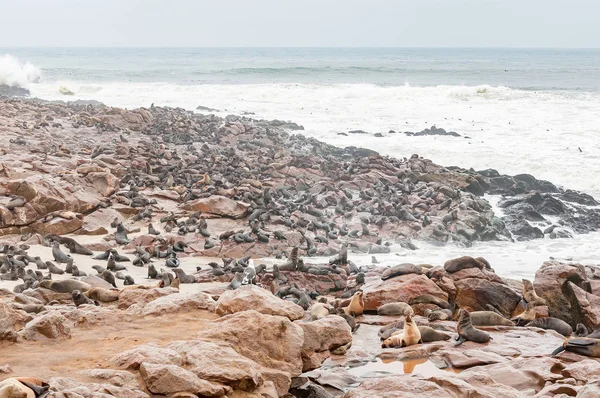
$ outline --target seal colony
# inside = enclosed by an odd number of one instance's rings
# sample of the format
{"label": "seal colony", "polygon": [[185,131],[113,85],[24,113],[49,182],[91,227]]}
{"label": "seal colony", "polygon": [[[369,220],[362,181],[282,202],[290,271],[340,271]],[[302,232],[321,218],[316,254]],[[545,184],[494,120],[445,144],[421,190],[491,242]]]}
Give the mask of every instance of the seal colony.
{"label": "seal colony", "polygon": [[[396,160],[362,148],[338,148],[284,130],[275,123],[232,116],[225,118],[197,115],[177,109],[155,107],[128,111],[96,105],[56,104],[28,101],[0,100],[0,125],[10,141],[0,151],[0,220],[1,247],[0,283],[11,288],[0,290],[0,319],[8,320],[0,338],[17,346],[41,339],[76,339],[83,327],[93,329],[103,316],[133,321],[152,316],[168,319],[179,312],[210,315],[198,325],[202,349],[165,334],[165,347],[144,347],[166,363],[154,374],[154,363],[106,366],[134,372],[139,394],[190,394],[216,396],[267,389],[266,396],[307,395],[306,391],[323,391],[312,371],[339,373],[348,356],[364,366],[376,358],[416,352],[442,369],[492,365],[484,360],[461,360],[464,350],[475,350],[474,359],[498,354],[507,362],[542,356],[561,365],[564,358],[577,361],[598,357],[597,274],[597,267],[545,262],[532,281],[508,281],[499,277],[484,256],[449,259],[443,264],[400,263],[389,268],[377,265],[377,254],[390,252],[395,244],[416,251],[415,239],[468,246],[483,240],[529,239],[596,230],[600,220],[593,198],[526,176],[503,176],[493,170],[477,171],[440,167],[418,156]],[[235,380],[218,365],[193,355],[210,350],[210,344],[226,345],[235,357],[228,366],[259,370]],[[185,380],[201,380],[167,392],[151,375],[173,375],[186,374]],[[56,393],[83,385],[95,389],[88,380],[49,380],[49,390]],[[507,217],[496,218],[483,193],[503,194]],[[540,236],[524,217],[535,214],[537,222],[553,224]],[[232,338],[260,324],[261,340],[252,334],[232,344]],[[371,263],[353,262],[353,253],[371,253]],[[523,336],[523,344],[508,340],[507,336]],[[360,386],[361,379],[335,396]],[[176,358],[181,349],[187,360]],[[533,356],[531,346],[542,347]],[[197,370],[200,363],[211,371]]]}

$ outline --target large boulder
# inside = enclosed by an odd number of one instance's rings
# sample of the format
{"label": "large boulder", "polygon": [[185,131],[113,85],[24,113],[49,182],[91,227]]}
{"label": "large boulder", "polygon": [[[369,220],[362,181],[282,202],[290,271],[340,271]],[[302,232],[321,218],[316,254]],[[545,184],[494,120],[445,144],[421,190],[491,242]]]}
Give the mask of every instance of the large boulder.
{"label": "large boulder", "polygon": [[254,310],[264,314],[273,315],[284,316],[292,320],[300,319],[304,316],[304,312],[303,308],[292,302],[281,299],[265,289],[259,287],[254,285],[247,285],[234,290],[225,291],[218,299],[216,309],[216,313],[221,316],[248,310]]}
{"label": "large boulder", "polygon": [[150,289],[123,289],[119,295],[118,304],[118,309],[126,309],[135,304],[139,305],[141,307],[145,306],[148,303],[162,297],[179,292],[179,290],[174,288],[152,288]]}
{"label": "large boulder", "polygon": [[394,302],[408,302],[412,299],[424,295],[430,295],[448,301],[448,295],[442,290],[431,280],[424,275],[412,274],[408,274],[385,280],[379,279],[367,282],[363,287],[364,297],[364,309],[368,311],[376,311],[381,305]]}
{"label": "large boulder", "polygon": [[105,197],[111,196],[113,194],[119,189],[120,183],[119,179],[109,172],[89,172],[85,178],[90,185],[100,194]]}
{"label": "large boulder", "polygon": [[0,206],[0,228],[3,228],[15,226],[24,226],[29,225],[36,221],[39,216],[34,207],[28,203],[21,207],[17,207],[9,211],[6,207]]}
{"label": "large boulder", "polygon": [[153,345],[142,345],[123,352],[111,358],[110,362],[121,369],[132,370],[137,370],[142,363],[148,363],[182,365],[184,361],[182,356],[177,352],[167,348],[163,348]]}
{"label": "large boulder", "polygon": [[575,320],[575,311],[570,300],[565,295],[568,289],[567,282],[570,282],[587,292],[591,292],[591,287],[583,266],[579,264],[567,264],[554,261],[550,262],[545,262],[536,273],[533,285],[536,292],[539,296],[545,299],[548,307],[549,316],[561,319],[568,323],[574,328],[576,324]]}
{"label": "large boulder", "polygon": [[229,343],[238,353],[257,362],[263,366],[288,372],[294,375],[299,375],[302,371],[302,349],[304,342],[304,332],[301,327],[293,323],[286,317],[276,316],[263,314],[253,310],[249,310],[225,316],[205,325],[204,329],[199,332],[198,338]]}
{"label": "large boulder", "polygon": [[27,317],[22,313],[15,310],[10,307],[6,304],[0,301],[0,340],[9,340],[14,341],[16,338],[16,331],[22,328],[27,322]]}
{"label": "large boulder", "polygon": [[432,382],[427,381],[407,375],[400,375],[377,378],[370,378],[365,380],[356,388],[343,395],[343,398],[371,398],[375,397],[398,398],[412,397],[427,398],[454,398],[458,396]]}
{"label": "large boulder", "polygon": [[304,343],[302,349],[303,371],[308,371],[316,368],[320,366],[323,359],[325,359],[323,354],[328,355],[330,351],[352,342],[352,333],[348,324],[344,318],[336,315],[332,315],[310,322],[304,322],[300,321],[296,322],[304,331]]}
{"label": "large boulder", "polygon": [[214,312],[216,304],[210,295],[202,292],[191,292],[187,293],[182,293],[172,294],[158,298],[148,303],[142,308],[140,310],[141,315],[159,315],[170,314],[178,312],[188,312],[200,310],[206,310]]}
{"label": "large boulder", "polygon": [[220,397],[226,395],[231,389],[228,387],[201,379],[193,373],[176,365],[156,364],[144,363],[140,367],[140,373],[148,390],[154,394],[160,394],[164,395],[178,393],[192,393],[200,396],[213,397]]}
{"label": "large boulder", "polygon": [[36,395],[33,390],[32,390],[23,384],[16,378],[10,378],[0,382],[0,398],[36,398]]}
{"label": "large boulder", "polygon": [[83,223],[82,219],[78,217],[67,218],[59,217],[55,217],[46,222],[38,221],[32,224],[31,227],[35,232],[44,235],[49,235],[53,234],[58,235],[64,235],[72,233],[78,230],[82,227]]}
{"label": "large boulder", "polygon": [[213,195],[207,198],[201,198],[188,202],[181,206],[183,210],[194,211],[201,211],[206,214],[211,215],[231,218],[234,219],[238,219],[242,218],[247,214],[248,206],[244,204],[223,196]]}
{"label": "large boulder", "polygon": [[19,335],[26,340],[35,340],[58,339],[67,339],[71,337],[70,329],[67,323],[67,319],[57,311],[53,311],[37,317],[25,325],[25,328],[19,331]]}
{"label": "large boulder", "polygon": [[458,307],[467,309],[471,311],[486,311],[490,309],[486,305],[491,305],[498,310],[504,315],[509,318],[515,308],[521,300],[521,297],[512,289],[507,285],[503,283],[493,282],[486,279],[466,278],[454,282],[457,290],[455,301]]}
{"label": "large boulder", "polygon": [[215,343],[199,340],[193,340],[191,341],[180,341],[169,344],[168,348],[178,352],[185,360],[185,364],[192,372],[202,379],[213,382],[225,384],[237,389],[247,391],[251,391],[258,387],[262,384],[262,376],[260,370],[260,365],[236,352],[232,347],[227,344],[221,343]]}
{"label": "large boulder", "polygon": [[49,396],[60,398],[77,397],[104,397],[127,398],[148,398],[148,394],[138,389],[140,387],[135,387],[119,386],[115,384],[105,383],[84,383],[79,380],[63,377],[50,378],[49,383],[51,392]]}
{"label": "large boulder", "polygon": [[576,323],[582,323],[590,330],[597,330],[600,326],[600,296],[595,295],[584,290],[568,280],[566,283],[565,295],[571,304],[573,320]]}

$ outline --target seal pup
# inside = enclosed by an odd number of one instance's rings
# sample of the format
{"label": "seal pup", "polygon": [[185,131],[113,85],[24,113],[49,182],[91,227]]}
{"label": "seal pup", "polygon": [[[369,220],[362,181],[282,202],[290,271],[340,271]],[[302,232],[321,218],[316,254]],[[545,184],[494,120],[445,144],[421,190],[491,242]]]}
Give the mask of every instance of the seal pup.
{"label": "seal pup", "polygon": [[500,315],[495,312],[489,311],[475,311],[470,313],[471,323],[474,326],[514,326],[513,322]]}
{"label": "seal pup", "polygon": [[421,268],[414,264],[408,263],[402,263],[389,268],[385,269],[381,276],[381,280],[386,280],[398,276],[410,274],[421,274],[423,273]]}
{"label": "seal pup", "polygon": [[342,308],[338,308],[340,309],[336,309],[336,313],[343,318],[344,318],[351,329],[352,333],[356,331],[360,328],[360,324],[358,324],[353,316],[349,315],[346,314]]}
{"label": "seal pup", "polygon": [[121,264],[117,264],[114,257],[113,253],[111,253],[108,258],[107,266],[106,269],[113,272],[126,270],[125,266]]}
{"label": "seal pup", "polygon": [[135,285],[135,281],[134,280],[130,275],[126,275],[124,279],[124,285],[127,286]]}
{"label": "seal pup", "polygon": [[549,317],[542,318],[538,318],[530,322],[525,325],[527,327],[537,327],[543,329],[549,329],[553,330],[566,337],[570,336],[573,331],[572,327],[567,323],[557,318]]}
{"label": "seal pup", "polygon": [[[445,333],[436,330],[428,326],[418,326],[419,331],[421,334],[421,338],[423,343],[433,342],[438,341],[443,341],[450,340],[451,336]],[[402,333],[402,330],[394,330],[390,335],[383,340],[395,335]]]}
{"label": "seal pup", "polygon": [[73,274],[73,259],[71,258],[69,258],[66,265],[65,270],[66,273]]}
{"label": "seal pup", "polygon": [[158,272],[153,264],[150,264],[148,267],[148,279],[157,279],[158,275]]}
{"label": "seal pup", "polygon": [[148,226],[148,234],[153,235],[160,235],[160,232],[155,229],[151,223]]}
{"label": "seal pup", "polygon": [[412,306],[418,304],[433,304],[443,309],[449,309],[450,305],[447,301],[429,294],[419,296],[415,297],[409,300],[408,304]]}
{"label": "seal pup", "polygon": [[37,269],[44,269],[44,270],[48,268],[47,264],[38,256],[36,256],[35,258],[34,256],[36,267],[37,265]]}
{"label": "seal pup", "polygon": [[523,312],[510,319],[518,326],[522,326],[527,323],[535,320],[537,315],[536,314],[535,305],[532,303],[527,303]]}
{"label": "seal pup", "polygon": [[382,348],[406,347],[417,344],[421,344],[423,343],[420,331],[418,327],[414,321],[411,315],[405,317],[404,327],[403,330],[391,335],[388,339],[384,340],[382,344]]}
{"label": "seal pup", "polygon": [[114,287],[117,288],[115,276],[108,270],[106,270],[99,274],[99,277],[103,279]]}
{"label": "seal pup", "polygon": [[412,308],[409,304],[402,302],[396,302],[392,303],[388,303],[381,306],[377,309],[377,315],[401,315],[405,316],[415,314]]}
{"label": "seal pup", "polygon": [[121,245],[125,245],[129,243],[130,242],[127,236],[125,227],[124,226],[121,221],[117,226],[117,230],[115,233],[115,240],[117,244]]}
{"label": "seal pup", "polygon": [[49,261],[46,261],[47,269],[48,269],[50,274],[54,274],[61,275],[65,273],[65,271],[59,268],[53,263]]}
{"label": "seal pup", "polygon": [[349,305],[343,309],[346,315],[350,315],[355,317],[361,315],[364,310],[364,299],[362,291],[357,291],[352,297]]}
{"label": "seal pup", "polygon": [[244,285],[255,284],[256,276],[256,270],[254,266],[253,260],[249,260],[252,262],[244,269],[242,281],[242,285]]}
{"label": "seal pup", "polygon": [[579,322],[576,326],[575,332],[574,332],[576,336],[581,337],[585,337],[589,335],[589,332],[587,328],[584,324],[580,323]]}
{"label": "seal pup", "polygon": [[530,303],[534,306],[539,306],[546,305],[546,300],[538,296],[535,291],[533,285],[530,281],[526,279],[522,279],[523,287],[522,291],[523,299],[525,303]]}
{"label": "seal pup", "polygon": [[600,339],[596,339],[587,337],[577,337],[575,338],[568,338],[564,341],[562,346],[553,351],[551,355],[553,357],[564,351],[568,351],[573,352],[580,355],[591,357],[600,358]]}
{"label": "seal pup", "polygon": [[81,305],[86,304],[99,306],[99,302],[90,299],[83,294],[78,290],[74,290],[71,294],[74,304],[78,307]]}
{"label": "seal pup", "polygon": [[75,265],[73,265],[72,268],[72,275],[75,277],[84,277],[88,275],[84,272],[79,270],[77,266]]}
{"label": "seal pup", "polygon": [[243,278],[243,274],[239,272],[237,274],[236,272],[233,279],[228,286],[228,289],[233,290],[234,290],[240,287],[242,283]]}
{"label": "seal pup", "polygon": [[171,257],[167,259],[165,265],[168,267],[172,268],[176,268],[180,266],[180,261],[177,257],[177,255],[174,251],[171,255]]}
{"label": "seal pup", "polygon": [[457,331],[458,335],[456,338],[456,345],[460,345],[465,341],[472,341],[478,343],[485,343],[489,341],[491,337],[487,332],[480,330],[474,327],[471,322],[471,318],[469,312],[463,309],[459,309],[459,316],[457,324]]}
{"label": "seal pup", "polygon": [[69,256],[60,250],[60,246],[59,242],[55,241],[54,240],[52,247],[52,253],[55,261],[59,263],[67,263],[70,256]]}

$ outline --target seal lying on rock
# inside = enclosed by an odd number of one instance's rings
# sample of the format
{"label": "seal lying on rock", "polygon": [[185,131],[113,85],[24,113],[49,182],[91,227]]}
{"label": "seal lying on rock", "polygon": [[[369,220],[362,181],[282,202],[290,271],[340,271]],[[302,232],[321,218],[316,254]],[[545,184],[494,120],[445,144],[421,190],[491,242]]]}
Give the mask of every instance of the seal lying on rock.
{"label": "seal lying on rock", "polygon": [[536,319],[536,315],[535,306],[531,303],[527,303],[523,312],[512,318],[511,317],[511,321],[515,322],[516,325],[521,326]]}
{"label": "seal lying on rock", "polygon": [[83,294],[78,290],[75,290],[71,293],[73,301],[77,308],[81,305],[86,304],[99,306],[99,302],[90,299]]}
{"label": "seal lying on rock", "polygon": [[111,290],[98,287],[94,287],[85,292],[84,295],[92,300],[96,300],[102,302],[113,302],[118,300],[119,294],[120,292],[116,290]]}
{"label": "seal lying on rock", "polygon": [[450,309],[450,304],[444,300],[429,294],[418,296],[409,300],[409,305],[424,304],[433,304],[443,309]]}
{"label": "seal lying on rock", "polygon": [[39,283],[39,287],[49,289],[59,293],[71,293],[76,290],[83,292],[85,292],[91,289],[91,285],[81,281],[72,279],[65,280],[57,281],[48,280],[44,280]]}
{"label": "seal lying on rock", "polygon": [[447,320],[452,319],[452,313],[453,312],[448,309],[443,309],[435,310],[427,309],[424,311],[424,315],[430,322],[438,320]]}
{"label": "seal lying on rock", "polygon": [[486,264],[478,259],[468,256],[461,257],[449,260],[444,263],[444,269],[449,273],[454,273],[464,269],[471,268],[477,268],[481,269],[486,268]]}
{"label": "seal lying on rock", "polygon": [[317,320],[327,316],[330,314],[336,313],[334,307],[328,304],[318,302],[318,303],[313,304],[310,308],[310,320]]}
{"label": "seal lying on rock", "polygon": [[421,274],[423,273],[422,269],[418,266],[410,263],[403,263],[386,269],[382,274],[381,277],[382,280],[386,280],[398,276],[410,274]]}
{"label": "seal lying on rock", "polygon": [[423,343],[419,329],[416,324],[413,320],[411,315],[407,315],[405,319],[404,326],[403,330],[391,335],[391,336],[382,343],[382,348],[406,347],[417,344],[421,344]]}
{"label": "seal lying on rock", "polygon": [[378,315],[404,315],[402,316],[411,315],[414,313],[412,308],[409,304],[402,302],[396,302],[392,303],[388,303],[381,306],[377,309]]}
{"label": "seal lying on rock", "polygon": [[489,311],[476,311],[470,313],[471,324],[475,326],[495,326],[499,325],[504,326],[514,326],[513,322],[503,317],[495,312]]}
{"label": "seal lying on rock", "polygon": [[557,318],[549,317],[539,318],[533,321],[526,324],[525,327],[537,327],[543,329],[549,329],[553,330],[566,337],[570,336],[572,334],[573,330],[571,326],[565,322]]}
{"label": "seal lying on rock", "polygon": [[457,331],[458,335],[456,339],[457,343],[456,345],[460,345],[465,341],[472,341],[478,343],[484,343],[488,342],[491,338],[487,332],[480,330],[476,328],[472,325],[471,318],[469,312],[463,309],[459,309],[459,318],[457,324]]}
{"label": "seal lying on rock", "polygon": [[566,339],[563,343],[563,345],[552,352],[552,357],[556,356],[560,353],[564,351],[568,351],[573,352],[577,354],[596,358],[600,357],[600,339],[577,337],[578,338]]}

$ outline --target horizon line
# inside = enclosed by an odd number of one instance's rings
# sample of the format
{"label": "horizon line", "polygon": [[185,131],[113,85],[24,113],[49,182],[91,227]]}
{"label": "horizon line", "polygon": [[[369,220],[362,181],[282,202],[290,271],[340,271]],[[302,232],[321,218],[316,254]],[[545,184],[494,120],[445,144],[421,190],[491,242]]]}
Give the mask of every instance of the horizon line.
{"label": "horizon line", "polygon": [[115,46],[110,45],[90,46],[0,46],[1,49],[493,49],[522,50],[541,49],[568,50],[600,50],[600,47],[564,47],[542,46],[143,46],[130,45],[124,46],[119,45]]}

